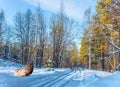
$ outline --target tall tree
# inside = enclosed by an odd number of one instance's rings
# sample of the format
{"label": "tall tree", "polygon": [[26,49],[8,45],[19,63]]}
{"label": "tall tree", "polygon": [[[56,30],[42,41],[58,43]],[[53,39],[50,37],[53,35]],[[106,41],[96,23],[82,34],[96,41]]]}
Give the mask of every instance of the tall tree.
{"label": "tall tree", "polygon": [[88,47],[89,61],[89,69],[91,69],[91,46],[92,32],[92,28],[91,30],[92,26],[92,21],[91,16],[92,18],[91,13],[91,9],[90,8],[85,11],[85,16],[87,24],[87,29],[88,27],[89,31],[87,35],[89,37],[88,40]]}
{"label": "tall tree", "polygon": [[23,19],[24,21],[23,13],[19,11],[20,12],[17,12],[14,19],[15,29],[17,33],[17,37],[20,45],[21,53],[20,51],[21,55],[21,57],[20,55],[23,65],[25,63],[24,60],[24,41],[25,43],[24,38],[24,23]]}
{"label": "tall tree", "polygon": [[29,57],[30,53],[29,55],[30,48],[29,50],[30,46],[29,48],[30,44],[30,35],[31,37],[30,32],[32,28],[32,17],[33,15],[31,10],[29,9],[28,9],[25,14],[25,22],[24,26],[25,30],[25,39],[24,37],[25,41],[25,53],[24,51],[25,55],[24,61],[27,62],[28,62]]}
{"label": "tall tree", "polygon": [[61,6],[60,13],[56,14],[58,15],[53,15],[53,18],[52,16],[50,23],[51,21],[51,30],[52,28],[51,32],[53,47],[53,56],[54,66],[58,68],[59,66],[60,68],[63,60],[63,57],[67,47],[69,47],[69,46],[73,40],[73,37],[75,36],[71,36],[74,25],[74,22],[65,16],[64,9],[64,5],[62,0],[61,2]]}
{"label": "tall tree", "polygon": [[22,59],[22,63],[25,64],[29,61],[30,51],[30,40],[32,27],[33,25],[32,26],[33,21],[32,23],[33,19],[32,21],[33,16],[32,12],[29,8],[26,12],[27,13],[24,13],[18,12],[15,17],[15,20],[14,21],[17,34],[18,40],[21,45],[21,51],[22,49],[21,55]]}
{"label": "tall tree", "polygon": [[45,27],[44,17],[42,11],[40,7],[40,5],[38,5],[37,12],[37,17],[36,15],[37,23],[37,32],[35,33],[37,33],[36,37],[37,51],[37,61],[36,62],[38,67],[43,67],[43,60],[44,54],[45,40],[45,32],[46,30],[45,29],[46,25]]}
{"label": "tall tree", "polygon": [[[116,36],[120,34],[116,33],[117,32],[116,30],[120,31],[119,30],[118,25],[119,21],[119,17],[117,15],[118,9],[119,5],[118,7],[119,0],[114,0],[116,1],[112,0],[103,1],[105,0],[99,0],[99,2],[97,4],[97,15],[98,21],[100,28],[104,34],[105,35],[103,35],[106,40],[108,44],[107,45],[108,50],[107,54],[110,54],[107,58],[108,58],[108,61],[113,70],[117,70],[116,69],[117,62],[115,62],[116,60],[116,56],[112,54],[112,56],[109,52],[112,50],[116,49],[113,44],[113,43],[116,44],[119,42],[116,42],[116,38],[118,40],[119,35],[117,38]],[[117,59],[119,59],[118,57]]]}

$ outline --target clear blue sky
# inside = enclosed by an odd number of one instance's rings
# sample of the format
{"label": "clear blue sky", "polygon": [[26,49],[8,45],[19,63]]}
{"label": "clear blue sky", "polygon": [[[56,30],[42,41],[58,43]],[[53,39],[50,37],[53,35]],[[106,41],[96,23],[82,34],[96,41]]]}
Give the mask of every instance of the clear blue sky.
{"label": "clear blue sky", "polygon": [[[40,2],[41,7],[44,11],[51,12],[58,12],[60,8],[60,0],[0,0],[0,9],[3,9],[5,11],[5,15],[8,22],[12,22],[14,16],[16,12],[20,10],[20,11],[24,11],[29,8],[33,10],[36,9],[37,3]],[[63,0],[65,5],[65,13],[70,17],[75,19],[76,20],[82,21],[83,19],[84,12],[87,8],[91,7],[93,11],[94,9],[95,11],[95,5],[97,0]]]}

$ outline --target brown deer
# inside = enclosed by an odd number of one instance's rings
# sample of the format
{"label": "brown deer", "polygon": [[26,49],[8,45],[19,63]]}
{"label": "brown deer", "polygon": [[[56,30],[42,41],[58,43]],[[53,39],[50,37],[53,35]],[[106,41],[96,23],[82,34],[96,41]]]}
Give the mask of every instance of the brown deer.
{"label": "brown deer", "polygon": [[27,63],[27,68],[23,68],[19,69],[14,72],[14,76],[30,76],[28,75],[32,74],[33,70],[33,62],[32,62],[28,64]]}

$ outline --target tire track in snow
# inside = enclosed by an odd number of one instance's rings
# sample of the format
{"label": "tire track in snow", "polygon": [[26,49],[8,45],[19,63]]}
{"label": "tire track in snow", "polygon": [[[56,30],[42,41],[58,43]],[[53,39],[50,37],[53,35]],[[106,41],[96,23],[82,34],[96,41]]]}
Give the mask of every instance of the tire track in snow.
{"label": "tire track in snow", "polygon": [[72,79],[68,80],[61,85],[60,87],[65,87],[71,80]]}
{"label": "tire track in snow", "polygon": [[70,75],[72,76],[65,77],[67,78],[66,81],[61,84],[60,87],[65,87],[72,79],[76,74],[75,72],[74,74]]}
{"label": "tire track in snow", "polygon": [[57,80],[55,80],[51,82],[44,86],[47,87],[55,87],[57,86],[52,86],[62,80],[64,80],[64,78],[67,78],[65,77],[73,75],[73,72],[72,72],[68,74],[56,79]]}
{"label": "tire track in snow", "polygon": [[[64,73],[58,75],[58,74],[55,76],[56,75],[48,77],[48,79],[44,80],[45,82],[41,84],[38,83],[35,87],[46,87],[46,85],[47,85],[54,82],[54,81],[59,80],[60,77],[61,79],[66,77],[67,76],[68,76],[71,71]],[[46,80],[47,80],[47,81],[46,82]],[[49,87],[49,86],[48,85],[48,87]]]}
{"label": "tire track in snow", "polygon": [[[58,72],[50,74],[46,75],[38,76],[36,77],[35,75],[34,80],[32,77],[33,81],[34,82],[29,83],[29,85],[36,84],[40,83],[40,82],[48,80],[55,76],[62,74],[60,73],[62,72]],[[32,87],[32,86],[31,85],[31,87]]]}
{"label": "tire track in snow", "polygon": [[[65,83],[60,86],[61,87],[70,87],[71,85],[75,85],[76,83],[76,86],[74,87],[89,87],[89,85],[99,79],[95,78],[95,75],[93,74],[86,75],[89,73],[83,73],[83,75],[80,75],[79,73],[77,74],[72,78],[74,79],[71,79]],[[86,82],[87,82],[87,83],[86,84]]]}
{"label": "tire track in snow", "polygon": [[[78,69],[78,71],[75,71],[73,75],[72,73],[72,75],[68,77],[68,80],[64,82],[64,83],[59,86],[62,87],[68,87],[67,84],[74,81],[73,79],[79,75],[81,76],[79,77],[83,77],[80,75],[82,75],[82,71],[81,73]],[[81,80],[80,81],[81,83]]]}

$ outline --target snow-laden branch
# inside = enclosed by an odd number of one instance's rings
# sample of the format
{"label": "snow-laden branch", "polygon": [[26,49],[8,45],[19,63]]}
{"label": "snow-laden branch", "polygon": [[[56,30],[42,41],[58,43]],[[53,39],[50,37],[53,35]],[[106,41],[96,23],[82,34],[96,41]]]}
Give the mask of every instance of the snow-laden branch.
{"label": "snow-laden branch", "polygon": [[120,52],[120,47],[113,43],[112,42],[107,35],[104,34],[106,33],[102,32],[105,38],[108,42],[109,44],[113,46],[113,47],[117,49],[118,50],[112,51],[108,54],[114,54]]}
{"label": "snow-laden branch", "polygon": [[114,51],[110,51],[109,54],[113,54],[113,55],[119,52],[120,52],[120,50],[116,50]]}

